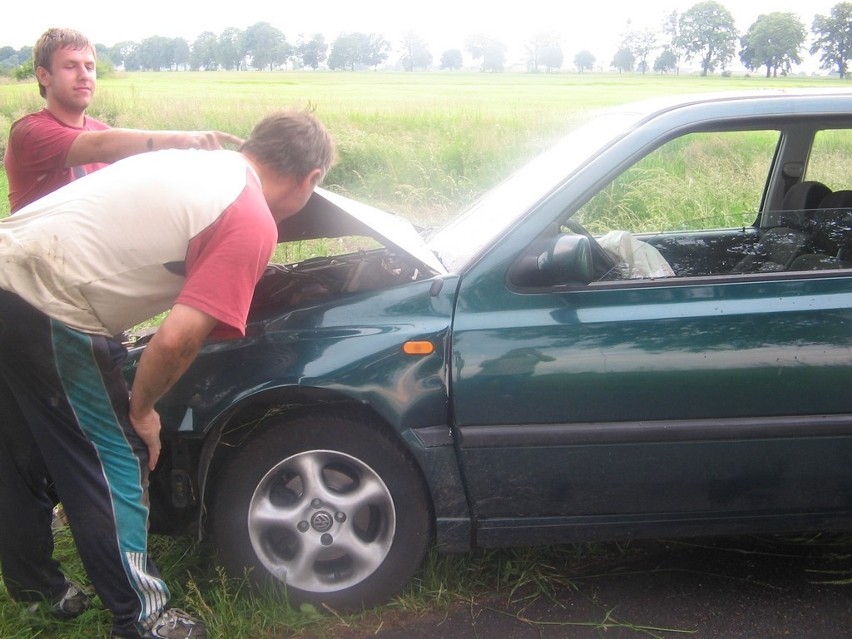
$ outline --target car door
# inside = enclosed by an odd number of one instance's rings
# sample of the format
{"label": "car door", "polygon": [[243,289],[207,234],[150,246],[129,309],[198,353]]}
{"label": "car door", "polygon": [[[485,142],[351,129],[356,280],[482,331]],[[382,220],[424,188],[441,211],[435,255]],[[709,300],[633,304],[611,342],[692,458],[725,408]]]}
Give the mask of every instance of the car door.
{"label": "car door", "polygon": [[[731,267],[760,241],[754,228],[714,216],[688,229],[654,234],[639,226],[626,237],[657,257],[675,256],[678,273],[665,277],[636,277],[530,287],[513,284],[505,255],[483,260],[462,282],[454,325],[452,377],[454,419],[469,493],[479,525],[478,540],[483,545],[617,535],[759,530],[807,526],[852,513],[852,326],[852,271],[846,268],[738,273]],[[708,189],[724,214],[731,213],[717,189],[724,179],[708,175]],[[593,226],[595,199],[572,217]],[[756,218],[764,181],[760,182],[747,216]],[[766,173],[777,163],[772,152],[766,154]],[[619,186],[615,184],[601,192],[611,201]],[[729,140],[724,143],[734,155],[741,154]]]}

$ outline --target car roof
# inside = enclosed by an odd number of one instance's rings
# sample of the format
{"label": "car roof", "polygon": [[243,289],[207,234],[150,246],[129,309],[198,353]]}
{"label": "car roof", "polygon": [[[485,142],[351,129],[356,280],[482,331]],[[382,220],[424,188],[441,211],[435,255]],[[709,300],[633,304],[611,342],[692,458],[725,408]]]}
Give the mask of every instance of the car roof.
{"label": "car roof", "polygon": [[747,100],[755,104],[778,105],[778,100],[802,103],[816,103],[823,101],[830,104],[852,99],[852,89],[840,87],[806,88],[793,87],[789,88],[771,88],[725,91],[673,94],[657,96],[615,106],[612,110],[631,111],[648,115],[656,115],[675,109],[693,106],[702,106],[710,109],[721,104],[737,104]]}

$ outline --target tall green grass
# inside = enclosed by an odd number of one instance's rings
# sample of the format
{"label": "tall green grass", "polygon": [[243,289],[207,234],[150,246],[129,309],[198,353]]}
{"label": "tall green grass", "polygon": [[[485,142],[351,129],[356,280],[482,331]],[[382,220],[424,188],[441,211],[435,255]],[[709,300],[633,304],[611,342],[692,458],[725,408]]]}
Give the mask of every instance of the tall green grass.
{"label": "tall green grass", "polygon": [[[294,72],[282,73],[236,72],[158,73],[116,74],[101,80],[89,114],[114,126],[167,129],[222,129],[245,137],[259,119],[276,108],[312,106],[338,139],[341,160],[326,179],[328,187],[406,216],[423,227],[442,223],[529,158],[579,123],[593,109],[658,95],[779,86],[837,85],[838,80],[800,76],[774,79],[737,77],[657,76],[595,74],[345,73]],[[42,106],[34,82],[0,84],[0,153],[4,150],[11,121]]]}
{"label": "tall green grass", "polygon": [[[340,161],[325,182],[330,188],[404,215],[424,227],[442,223],[533,155],[580,122],[592,109],[658,95],[777,86],[839,85],[837,80],[796,76],[780,79],[619,75],[319,73],[166,73],[117,74],[101,81],[90,114],[114,126],[159,129],[220,129],[246,136],[255,122],[275,108],[312,106],[334,134],[340,147]],[[275,637],[332,637],[351,632],[353,627],[380,628],[384,618],[406,611],[440,610],[481,597],[504,597],[511,600],[550,595],[555,589],[570,587],[570,573],[602,554],[624,552],[620,547],[575,545],[543,550],[524,550],[454,556],[431,555],[424,569],[398,598],[379,609],[345,617],[328,610],[291,609],[281,594],[249,592],[242,580],[224,577],[213,565],[205,548],[188,539],[152,538],[152,551],[176,597],[174,603],[203,616],[210,624],[212,637],[271,639]],[[110,622],[108,613],[96,608],[75,622],[59,623],[41,613],[29,613],[0,590],[0,635],[8,639],[89,639],[106,636]],[[11,122],[43,105],[33,82],[0,84],[0,153],[4,152]],[[69,574],[86,581],[67,529],[57,532],[57,552]],[[650,163],[639,167],[637,181],[613,187],[627,189],[655,182],[661,168]],[[0,175],[0,217],[8,213],[5,175]],[[300,259],[303,251],[324,250],[313,245],[281,254],[281,261]],[[650,213],[639,212],[635,230],[657,225]],[[657,188],[670,196],[672,184],[659,182]],[[603,220],[618,227],[630,220]],[[676,167],[676,153],[664,161]],[[713,148],[699,149],[712,158]]]}
{"label": "tall green grass", "polygon": [[777,132],[756,131],[746,132],[692,134],[675,139],[650,154],[625,171],[581,209],[576,218],[591,232],[600,235],[611,229],[625,229],[635,232],[653,232],[746,226],[753,223],[760,203],[767,168],[771,163],[779,137]]}

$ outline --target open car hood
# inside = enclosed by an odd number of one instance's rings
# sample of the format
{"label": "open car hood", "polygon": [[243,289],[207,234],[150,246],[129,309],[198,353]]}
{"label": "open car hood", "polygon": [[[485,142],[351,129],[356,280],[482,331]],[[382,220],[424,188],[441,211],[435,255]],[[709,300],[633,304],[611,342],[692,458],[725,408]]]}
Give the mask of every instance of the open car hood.
{"label": "open car hood", "polygon": [[350,236],[368,236],[388,247],[392,247],[409,255],[423,267],[436,274],[443,274],[447,271],[410,222],[400,217],[375,208],[361,202],[335,194],[327,190],[317,187],[302,210],[278,224],[279,242]]}

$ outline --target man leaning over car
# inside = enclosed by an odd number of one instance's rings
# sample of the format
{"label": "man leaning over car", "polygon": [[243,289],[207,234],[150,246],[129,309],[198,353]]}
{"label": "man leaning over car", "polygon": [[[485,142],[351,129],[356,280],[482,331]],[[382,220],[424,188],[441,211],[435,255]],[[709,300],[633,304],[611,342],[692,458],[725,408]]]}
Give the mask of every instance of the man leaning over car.
{"label": "man leaning over car", "polygon": [[[160,419],[153,406],[191,364],[206,337],[242,337],[254,288],[278,240],[277,223],[301,210],[334,161],[334,144],[327,130],[308,112],[281,112],[261,120],[238,151],[167,150],[130,156],[59,189],[0,221],[0,382],[0,414],[23,413],[24,425],[0,419],[0,520],[0,561],[9,591],[15,598],[49,597],[64,578],[51,554],[51,501],[44,499],[43,487],[31,483],[30,469],[41,464],[53,479],[85,569],[104,605],[113,613],[112,637],[207,637],[203,622],[168,606],[169,593],[147,553],[147,479],[160,454]],[[127,351],[114,336],[167,309],[172,309],[142,355],[129,398],[121,367]]]}

